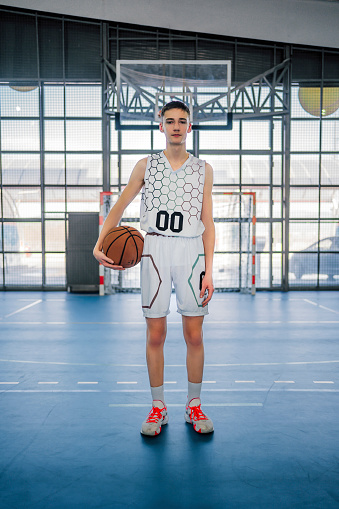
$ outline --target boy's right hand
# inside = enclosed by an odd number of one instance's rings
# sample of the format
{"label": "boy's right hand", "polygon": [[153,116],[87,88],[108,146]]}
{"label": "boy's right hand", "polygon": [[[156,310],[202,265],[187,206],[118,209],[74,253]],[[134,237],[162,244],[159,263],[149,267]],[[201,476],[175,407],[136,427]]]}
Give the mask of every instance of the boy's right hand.
{"label": "boy's right hand", "polygon": [[96,247],[95,247],[93,251],[93,255],[99,263],[103,265],[105,267],[116,270],[125,270],[125,268],[121,266],[117,265],[114,264],[114,261],[109,258],[100,250]]}

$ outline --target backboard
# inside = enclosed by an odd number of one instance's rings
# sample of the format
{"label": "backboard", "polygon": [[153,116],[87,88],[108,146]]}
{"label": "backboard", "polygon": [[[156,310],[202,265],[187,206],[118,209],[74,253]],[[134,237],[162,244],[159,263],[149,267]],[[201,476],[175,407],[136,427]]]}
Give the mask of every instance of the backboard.
{"label": "backboard", "polygon": [[158,114],[164,104],[172,100],[179,100],[185,102],[190,109],[192,128],[196,130],[223,130],[232,128],[232,115],[230,111],[231,61],[225,60],[116,60],[116,98],[112,97],[110,108],[115,114],[116,129],[157,129],[160,119]]}

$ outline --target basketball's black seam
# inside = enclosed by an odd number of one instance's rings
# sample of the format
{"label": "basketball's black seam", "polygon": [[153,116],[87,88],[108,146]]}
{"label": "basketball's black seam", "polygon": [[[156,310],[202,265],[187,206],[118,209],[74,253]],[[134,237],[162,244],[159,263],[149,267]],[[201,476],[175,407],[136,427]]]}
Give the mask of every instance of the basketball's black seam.
{"label": "basketball's black seam", "polygon": [[136,241],[134,240],[134,236],[132,233],[131,236],[135,245],[136,249],[136,260],[138,260],[138,247]]}
{"label": "basketball's black seam", "polygon": [[120,234],[122,235],[120,235],[113,240],[106,250],[106,253],[105,253],[107,257],[107,254],[110,248],[114,243],[117,240],[122,236],[129,232],[127,229],[127,233],[125,229],[125,231],[122,231],[124,232]]}

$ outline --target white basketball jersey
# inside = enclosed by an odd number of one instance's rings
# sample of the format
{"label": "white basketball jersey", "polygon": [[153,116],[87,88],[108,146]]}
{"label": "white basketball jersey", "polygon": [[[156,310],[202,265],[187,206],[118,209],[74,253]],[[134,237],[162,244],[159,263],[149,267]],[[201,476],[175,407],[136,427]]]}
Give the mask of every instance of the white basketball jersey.
{"label": "white basketball jersey", "polygon": [[167,236],[195,237],[201,235],[205,229],[201,219],[201,215],[205,174],[205,161],[199,159],[190,154],[188,158],[179,170],[174,171],[163,151],[148,157],[144,180],[145,184],[142,192],[140,222],[141,229],[149,233],[156,233]]}

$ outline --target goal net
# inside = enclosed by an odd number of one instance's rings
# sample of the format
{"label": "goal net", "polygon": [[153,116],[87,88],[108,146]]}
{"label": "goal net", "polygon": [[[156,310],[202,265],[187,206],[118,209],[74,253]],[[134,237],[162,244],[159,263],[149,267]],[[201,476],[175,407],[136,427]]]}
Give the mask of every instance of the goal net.
{"label": "goal net", "polygon": [[238,291],[255,294],[255,229],[256,219],[255,212],[256,198],[254,192],[213,192],[213,209],[216,232],[216,242],[214,260],[214,272],[213,276],[215,289],[218,291]]}

